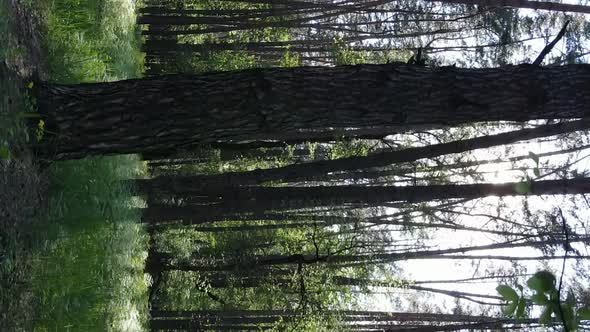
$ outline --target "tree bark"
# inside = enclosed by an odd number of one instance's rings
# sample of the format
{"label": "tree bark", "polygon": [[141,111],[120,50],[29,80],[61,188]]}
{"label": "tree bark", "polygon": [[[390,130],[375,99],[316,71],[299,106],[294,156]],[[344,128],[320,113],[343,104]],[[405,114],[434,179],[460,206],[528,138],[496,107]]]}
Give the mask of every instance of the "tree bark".
{"label": "tree bark", "polygon": [[[189,262],[172,262],[170,255],[161,254],[158,261],[154,260],[149,263],[154,266],[149,271],[170,271],[174,270],[183,271],[230,271],[238,269],[242,271],[255,270],[262,267],[286,265],[294,265],[303,264],[307,265],[322,264],[328,264],[334,267],[345,267],[351,264],[374,265],[410,260],[435,259],[493,259],[510,261],[527,260],[562,259],[564,256],[519,256],[481,255],[467,255],[463,253],[482,250],[510,249],[528,247],[552,246],[561,245],[567,241],[560,239],[548,239],[550,240],[530,241],[516,243],[510,242],[494,243],[486,245],[432,250],[422,250],[390,253],[352,254],[340,254],[336,255],[324,254],[303,254],[255,256],[249,261],[241,262],[229,262],[224,259],[215,260],[207,257],[207,265],[195,261]],[[580,237],[569,241],[587,243],[590,237]],[[568,256],[572,259],[586,258],[589,256]]]}
{"label": "tree bark", "polygon": [[[367,156],[356,156],[331,160],[325,160],[300,164],[294,164],[272,169],[260,169],[242,172],[231,172],[213,175],[179,176],[162,176],[152,179],[139,179],[131,181],[142,191],[149,193],[155,192],[176,194],[189,193],[197,193],[206,188],[208,190],[231,187],[261,184],[268,181],[281,181],[285,182],[304,181],[320,181],[323,176],[327,180],[327,175],[331,173],[373,168],[408,162],[413,162],[420,159],[431,158],[443,155],[463,152],[543,137],[550,136],[588,129],[590,125],[590,121],[584,120],[580,120],[571,122],[540,126],[532,129],[524,129],[515,131],[463,140],[386,152],[377,153]],[[349,179],[355,175],[351,174]]]}
{"label": "tree bark", "polygon": [[56,159],[80,158],[92,155],[135,153],[172,150],[205,144],[229,142],[236,143],[260,140],[280,140],[295,136],[302,137],[320,132],[341,136],[352,128],[392,127],[408,128],[420,125],[454,125],[482,121],[581,118],[588,115],[590,99],[587,89],[590,84],[590,65],[572,65],[556,67],[540,67],[524,65],[487,69],[470,69],[450,67],[424,67],[408,65],[387,64],[331,67],[312,67],[257,69],[232,72],[211,73],[197,76],[174,76],[129,80],[116,82],[70,85],[39,83],[36,89],[39,113],[45,118],[48,132],[54,133],[52,146],[47,146],[47,153]]}
{"label": "tree bark", "polygon": [[[325,310],[322,314],[329,316],[339,317],[340,321],[333,328],[337,330],[366,331],[418,331],[422,332],[447,331],[455,331],[473,329],[500,329],[506,324],[530,324],[537,321],[532,319],[524,319],[518,320],[477,315],[425,313],[391,312],[369,311]],[[281,321],[286,322],[302,319],[302,311],[288,310],[231,310],[227,311],[205,310],[200,311],[178,310],[150,310],[152,331],[172,329],[187,330],[195,330],[221,331],[258,330],[273,327],[267,324]]]}
{"label": "tree bark", "polygon": [[339,186],[283,187],[239,187],[226,190],[203,192],[202,196],[211,198],[213,205],[177,206],[157,205],[148,207],[143,209],[143,221],[147,223],[172,222],[181,220],[186,224],[194,224],[233,218],[237,218],[242,214],[254,213],[258,214],[271,211],[289,210],[358,203],[364,206],[373,206],[390,202],[401,202],[416,203],[428,201],[458,198],[471,199],[492,196],[544,195],[569,194],[582,194],[590,192],[590,178],[577,178],[578,179],[536,181],[525,184],[517,182],[496,184],[439,185],[423,186],[359,186],[355,185]]}

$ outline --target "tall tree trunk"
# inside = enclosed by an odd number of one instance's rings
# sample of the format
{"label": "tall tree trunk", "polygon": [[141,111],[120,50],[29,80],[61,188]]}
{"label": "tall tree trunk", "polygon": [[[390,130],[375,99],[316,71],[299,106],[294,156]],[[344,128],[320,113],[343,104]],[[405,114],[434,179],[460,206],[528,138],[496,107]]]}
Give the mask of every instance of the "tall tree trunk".
{"label": "tall tree trunk", "polygon": [[492,196],[541,195],[570,194],[582,194],[590,192],[590,178],[578,178],[563,180],[550,180],[527,183],[478,184],[456,185],[406,186],[399,187],[393,186],[358,186],[354,185],[342,186],[286,187],[245,187],[229,188],[225,190],[202,192],[203,196],[211,198],[212,205],[177,206],[159,205],[151,206],[143,209],[143,221],[147,223],[156,223],[182,220],[184,224],[194,224],[237,217],[241,214],[253,213],[258,214],[275,210],[289,210],[358,203],[364,206],[373,206],[390,202],[403,202],[416,203],[428,201],[458,198],[471,199]]}
{"label": "tall tree trunk", "polygon": [[530,129],[525,129],[493,135],[444,143],[373,154],[368,156],[356,156],[331,160],[325,160],[307,163],[287,165],[279,168],[263,169],[241,172],[234,172],[212,175],[180,176],[162,176],[152,179],[140,179],[131,181],[141,190],[147,193],[153,192],[182,194],[199,192],[203,189],[222,188],[259,184],[269,181],[293,182],[298,181],[318,181],[328,174],[332,173],[387,166],[407,162],[414,162],[420,159],[431,158],[454,153],[459,153],[543,137],[556,135],[590,128],[590,121],[584,120],[541,126]]}
{"label": "tall tree trunk", "polygon": [[[333,328],[337,330],[366,331],[415,331],[424,332],[469,330],[474,329],[502,329],[506,326],[533,324],[537,321],[533,319],[522,319],[518,320],[484,316],[450,314],[364,311],[338,311],[326,310],[323,315],[338,317],[340,321]],[[151,325],[152,331],[164,330],[173,328],[183,330],[195,330],[221,331],[257,330],[273,327],[265,324],[281,321],[287,322],[303,318],[300,312],[289,310],[280,311],[276,310],[188,311],[175,311],[151,310]]]}
{"label": "tall tree trunk", "polygon": [[[148,7],[139,8],[138,11],[140,14],[155,15],[193,15],[216,16],[235,16],[251,18],[261,16],[292,15],[298,12],[291,9],[265,8],[251,9],[215,9],[211,10],[203,9],[184,9],[172,8],[161,6],[150,6]],[[140,15],[138,20],[142,19]]]}
{"label": "tall tree trunk", "polygon": [[310,67],[259,69],[205,74],[197,76],[173,76],[77,85],[37,84],[36,93],[39,111],[46,121],[47,131],[54,134],[50,154],[57,159],[79,158],[91,155],[163,151],[219,142],[243,142],[259,140],[280,140],[295,136],[302,138],[308,133],[331,133],[335,136],[346,135],[347,129],[392,126],[408,127],[419,125],[458,125],[471,122],[504,120],[513,121],[554,118],[583,118],[589,114],[590,95],[586,92],[590,83],[590,65],[572,65],[556,67],[538,67],[529,65],[511,66],[492,69],[470,69],[450,67],[424,67],[408,65],[386,64],[331,67]]}
{"label": "tall tree trunk", "polygon": [[[333,278],[333,284],[339,286],[353,286],[360,287],[364,286],[397,289],[408,289],[425,292],[435,293],[466,300],[476,303],[490,305],[499,305],[502,303],[497,301],[502,300],[502,297],[491,295],[458,291],[452,290],[420,286],[409,283],[408,284],[387,282],[378,280],[356,278],[337,276]],[[226,277],[212,279],[207,281],[208,285],[214,288],[225,288],[230,286],[240,288],[252,288],[264,286],[265,282],[276,286],[287,287],[293,282],[285,278],[253,278],[247,277],[231,280]],[[496,302],[485,302],[480,299],[487,299],[496,300]]]}
{"label": "tall tree trunk", "polygon": [[[431,250],[422,250],[390,253],[352,254],[340,254],[336,255],[317,253],[319,254],[304,254],[255,256],[249,261],[235,263],[229,262],[225,259],[218,259],[217,263],[214,259],[207,258],[205,263],[193,261],[189,262],[171,262],[172,255],[160,254],[160,260],[148,262],[154,267],[150,267],[150,271],[205,271],[209,272],[218,271],[232,271],[237,269],[241,271],[254,270],[262,267],[286,265],[303,265],[328,264],[334,267],[345,267],[351,264],[368,265],[373,265],[410,260],[435,259],[493,259],[514,261],[523,260],[560,259],[564,256],[523,256],[525,257],[490,255],[465,255],[464,253],[473,251],[522,248],[527,247],[550,246],[561,245],[567,241],[560,239],[548,239],[550,240],[530,241],[516,243],[506,242],[466,247]],[[570,242],[588,242],[590,237],[580,237],[575,239],[570,239]],[[586,258],[589,256],[568,256],[572,259]]]}
{"label": "tall tree trunk", "polygon": [[[505,326],[523,325],[536,323],[536,319],[522,319],[518,320],[477,315],[428,313],[371,311],[333,310],[326,310],[315,314],[324,315],[328,317],[338,317],[339,321],[333,330],[374,331],[418,331],[422,332],[447,331],[455,331],[473,329],[501,329]],[[183,329],[223,330],[259,330],[256,326],[281,321],[287,322],[303,318],[301,311],[291,310],[186,310],[150,310],[152,331],[172,328]]]}

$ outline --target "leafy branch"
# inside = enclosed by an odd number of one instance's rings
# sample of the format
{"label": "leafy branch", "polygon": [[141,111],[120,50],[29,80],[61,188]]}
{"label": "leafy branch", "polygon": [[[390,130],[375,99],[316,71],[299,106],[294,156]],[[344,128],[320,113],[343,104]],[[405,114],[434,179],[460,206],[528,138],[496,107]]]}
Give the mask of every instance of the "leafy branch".
{"label": "leafy branch", "polygon": [[514,289],[507,285],[499,285],[496,289],[506,302],[506,305],[503,310],[505,315],[518,319],[522,319],[526,317],[526,306],[530,303],[544,307],[539,319],[539,323],[543,325],[549,325],[553,320],[553,316],[563,322],[565,332],[572,332],[577,330],[581,322],[586,320],[590,320],[590,307],[585,306],[581,307],[576,307],[576,301],[574,293],[570,290],[564,303],[560,300],[560,290],[556,286],[556,277],[550,271],[539,271],[526,281],[527,286],[533,291],[533,295],[528,299],[524,294],[524,287],[517,284],[520,294]]}

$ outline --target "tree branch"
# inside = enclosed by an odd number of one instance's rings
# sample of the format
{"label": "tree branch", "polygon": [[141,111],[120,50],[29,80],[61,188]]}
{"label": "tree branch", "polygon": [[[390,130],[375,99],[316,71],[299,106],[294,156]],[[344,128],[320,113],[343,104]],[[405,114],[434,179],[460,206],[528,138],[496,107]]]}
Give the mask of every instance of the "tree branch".
{"label": "tree branch", "polygon": [[538,66],[541,64],[545,57],[553,48],[559,40],[563,37],[570,22],[570,20],[566,21],[564,25],[556,37],[552,42],[545,46],[545,47],[538,56],[533,63],[533,65]]}

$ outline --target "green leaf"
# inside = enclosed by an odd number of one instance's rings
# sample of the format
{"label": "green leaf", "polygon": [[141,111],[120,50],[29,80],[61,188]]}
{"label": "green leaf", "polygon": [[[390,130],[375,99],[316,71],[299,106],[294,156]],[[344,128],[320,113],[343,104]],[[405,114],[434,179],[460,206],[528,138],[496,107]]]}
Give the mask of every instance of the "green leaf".
{"label": "green leaf", "polygon": [[7,146],[3,144],[0,144],[0,159],[9,159],[11,158],[11,154]]}
{"label": "green leaf", "polygon": [[531,297],[531,301],[532,300],[534,304],[539,305],[544,305],[548,303],[548,300],[546,296],[542,293],[537,293]]}
{"label": "green leaf", "polygon": [[509,286],[505,285],[500,285],[496,287],[497,292],[506,300],[508,301],[515,302],[519,300],[519,297],[517,293],[514,289]]}
{"label": "green leaf", "polygon": [[578,309],[577,313],[580,320],[590,320],[590,307],[582,307]]}
{"label": "green leaf", "polygon": [[530,158],[534,160],[537,165],[539,164],[539,159],[538,155],[537,155],[534,153],[529,151],[529,154],[528,154]]}
{"label": "green leaf", "polygon": [[532,289],[539,292],[540,293],[542,293],[542,283],[541,279],[538,278],[533,276],[527,280],[527,286]]}
{"label": "green leaf", "polygon": [[517,318],[524,318],[525,315],[524,315],[526,304],[526,300],[523,298],[521,298],[518,302],[517,308],[515,316]]}
{"label": "green leaf", "polygon": [[553,310],[553,306],[549,304],[550,305],[545,306],[545,307],[540,317],[539,318],[539,323],[543,325],[546,325],[550,323],[551,321],[551,317]]}
{"label": "green leaf", "polygon": [[531,192],[531,187],[529,182],[527,181],[523,182],[520,182],[515,185],[515,191],[520,194],[526,194]]}
{"label": "green leaf", "polygon": [[519,302],[510,302],[509,304],[503,307],[503,313],[508,316],[512,316],[517,307],[518,303]]}
{"label": "green leaf", "polygon": [[12,261],[9,256],[11,255],[7,255],[1,263],[0,261],[0,267],[2,267],[6,273],[10,273],[12,270]]}
{"label": "green leaf", "polygon": [[538,169],[537,167],[533,169],[533,172],[536,177],[539,177],[540,176],[540,172],[539,167]]}
{"label": "green leaf", "polygon": [[555,289],[555,284],[556,280],[554,276],[551,272],[547,271],[541,271],[534,274],[531,278],[527,280],[527,284],[530,288],[539,292],[547,292],[551,290]]}
{"label": "green leaf", "polygon": [[[563,322],[571,329],[573,328],[574,322],[574,314],[573,307],[568,305],[554,305],[554,312],[559,319]],[[561,310],[560,312],[560,308],[561,306]]]}

